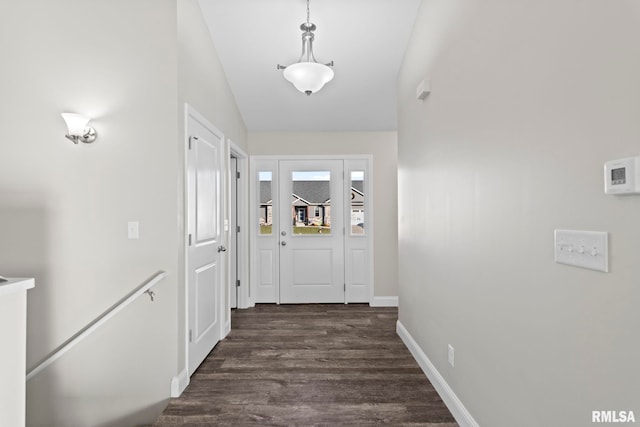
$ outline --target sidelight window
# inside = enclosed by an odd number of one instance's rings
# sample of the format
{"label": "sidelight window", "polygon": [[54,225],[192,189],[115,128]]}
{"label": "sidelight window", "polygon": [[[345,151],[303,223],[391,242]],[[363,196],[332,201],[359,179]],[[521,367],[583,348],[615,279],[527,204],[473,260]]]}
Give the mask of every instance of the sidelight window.
{"label": "sidelight window", "polygon": [[351,181],[350,190],[350,197],[351,235],[365,235],[365,185],[364,187],[365,180],[364,171],[352,171],[350,177]]}
{"label": "sidelight window", "polygon": [[259,177],[258,199],[259,211],[259,225],[260,235],[272,235],[273,219],[273,198],[272,194],[273,188],[273,175],[271,171],[261,171],[258,173]]}

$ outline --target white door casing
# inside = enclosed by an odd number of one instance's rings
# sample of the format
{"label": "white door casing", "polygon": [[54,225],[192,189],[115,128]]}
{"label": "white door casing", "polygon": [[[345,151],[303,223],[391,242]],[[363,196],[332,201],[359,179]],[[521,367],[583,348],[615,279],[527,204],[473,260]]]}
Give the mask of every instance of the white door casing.
{"label": "white door casing", "polygon": [[[235,255],[236,275],[237,286],[235,289],[237,308],[242,309],[250,307],[254,305],[249,284],[249,229],[248,225],[249,217],[249,211],[248,204],[249,200],[248,177],[249,175],[248,170],[249,162],[248,155],[232,141],[228,139],[229,156],[235,158],[236,170],[236,179],[234,180],[236,192],[236,203],[235,201],[236,212],[233,217],[236,221],[236,230],[234,242],[236,246],[234,251],[229,250],[226,255],[231,265],[230,252]],[[230,287],[236,286],[236,283],[232,284],[230,283]],[[233,238],[233,233],[231,233],[229,238]],[[230,322],[227,330],[230,331]]]}
{"label": "white door casing", "polygon": [[237,185],[238,177],[238,170],[237,159],[231,156],[230,161],[229,185],[230,183],[230,217],[229,242],[228,255],[230,260],[229,277],[229,304],[230,308],[237,308],[238,294],[237,290],[238,272],[238,197],[237,199],[238,191]]}
{"label": "white door casing", "polygon": [[[252,302],[263,303],[328,302],[365,303],[373,301],[373,205],[373,194],[371,165],[372,159],[369,155],[323,156],[251,156],[250,193],[250,219],[251,275]],[[304,235],[292,236],[293,220],[296,210],[293,206],[291,175],[293,171],[318,171],[331,172],[332,186],[340,186],[337,190],[333,189],[330,203],[331,215],[331,235]],[[302,215],[307,219],[314,214],[312,208]],[[355,187],[357,191],[358,203],[352,203]],[[328,282],[338,285],[330,291]],[[353,226],[354,220],[357,225],[362,221],[364,227]],[[329,295],[322,295],[322,287]],[[293,169],[286,165],[296,165]],[[294,294],[288,295],[290,289]],[[328,241],[334,244],[327,246]]]}
{"label": "white door casing", "polygon": [[223,258],[221,250],[224,248],[222,174],[224,167],[224,135],[191,110],[187,117],[188,146],[187,153],[187,230],[188,235],[187,266],[188,331],[188,374],[192,374],[219,340],[222,334],[223,312]]}

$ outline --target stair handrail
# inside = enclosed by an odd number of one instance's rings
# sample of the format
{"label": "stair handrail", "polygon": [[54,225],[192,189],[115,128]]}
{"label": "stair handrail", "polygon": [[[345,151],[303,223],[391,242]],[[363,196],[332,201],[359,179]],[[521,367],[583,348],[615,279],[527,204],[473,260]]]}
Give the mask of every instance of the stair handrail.
{"label": "stair handrail", "polygon": [[98,328],[141,295],[145,293],[149,294],[151,301],[154,301],[155,295],[151,288],[168,275],[165,271],[159,271],[136,288],[71,337],[51,352],[35,367],[26,374],[26,381],[28,381],[37,375],[45,369]]}

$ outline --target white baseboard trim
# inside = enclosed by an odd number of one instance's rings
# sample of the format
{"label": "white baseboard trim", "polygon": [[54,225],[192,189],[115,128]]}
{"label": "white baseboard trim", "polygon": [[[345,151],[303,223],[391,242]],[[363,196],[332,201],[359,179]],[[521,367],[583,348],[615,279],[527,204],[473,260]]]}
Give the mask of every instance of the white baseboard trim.
{"label": "white baseboard trim", "polygon": [[407,347],[450,411],[460,426],[461,427],[479,427],[479,425],[474,419],[432,363],[400,321],[398,319],[397,324],[397,332],[400,337]]}
{"label": "white baseboard trim", "polygon": [[231,330],[231,323],[230,318],[225,324],[224,336],[221,339],[225,338],[230,332]]}
{"label": "white baseboard trim", "polygon": [[178,374],[178,375],[173,377],[171,383],[171,398],[175,398],[179,397],[189,384],[190,379],[188,373],[186,369],[185,369]]}
{"label": "white baseboard trim", "polygon": [[396,296],[382,296],[378,297],[373,297],[373,299],[370,303],[371,308],[372,307],[398,307],[398,297]]}

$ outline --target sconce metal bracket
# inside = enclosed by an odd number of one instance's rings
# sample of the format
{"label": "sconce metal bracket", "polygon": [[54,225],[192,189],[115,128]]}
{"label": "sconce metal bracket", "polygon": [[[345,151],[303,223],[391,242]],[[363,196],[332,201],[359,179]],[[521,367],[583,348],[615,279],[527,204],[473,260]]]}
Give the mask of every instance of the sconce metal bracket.
{"label": "sconce metal bracket", "polygon": [[89,127],[84,130],[83,135],[75,136],[77,135],[65,135],[66,138],[70,140],[75,144],[78,144],[78,142],[91,143],[95,141],[97,137],[97,133],[93,127]]}

